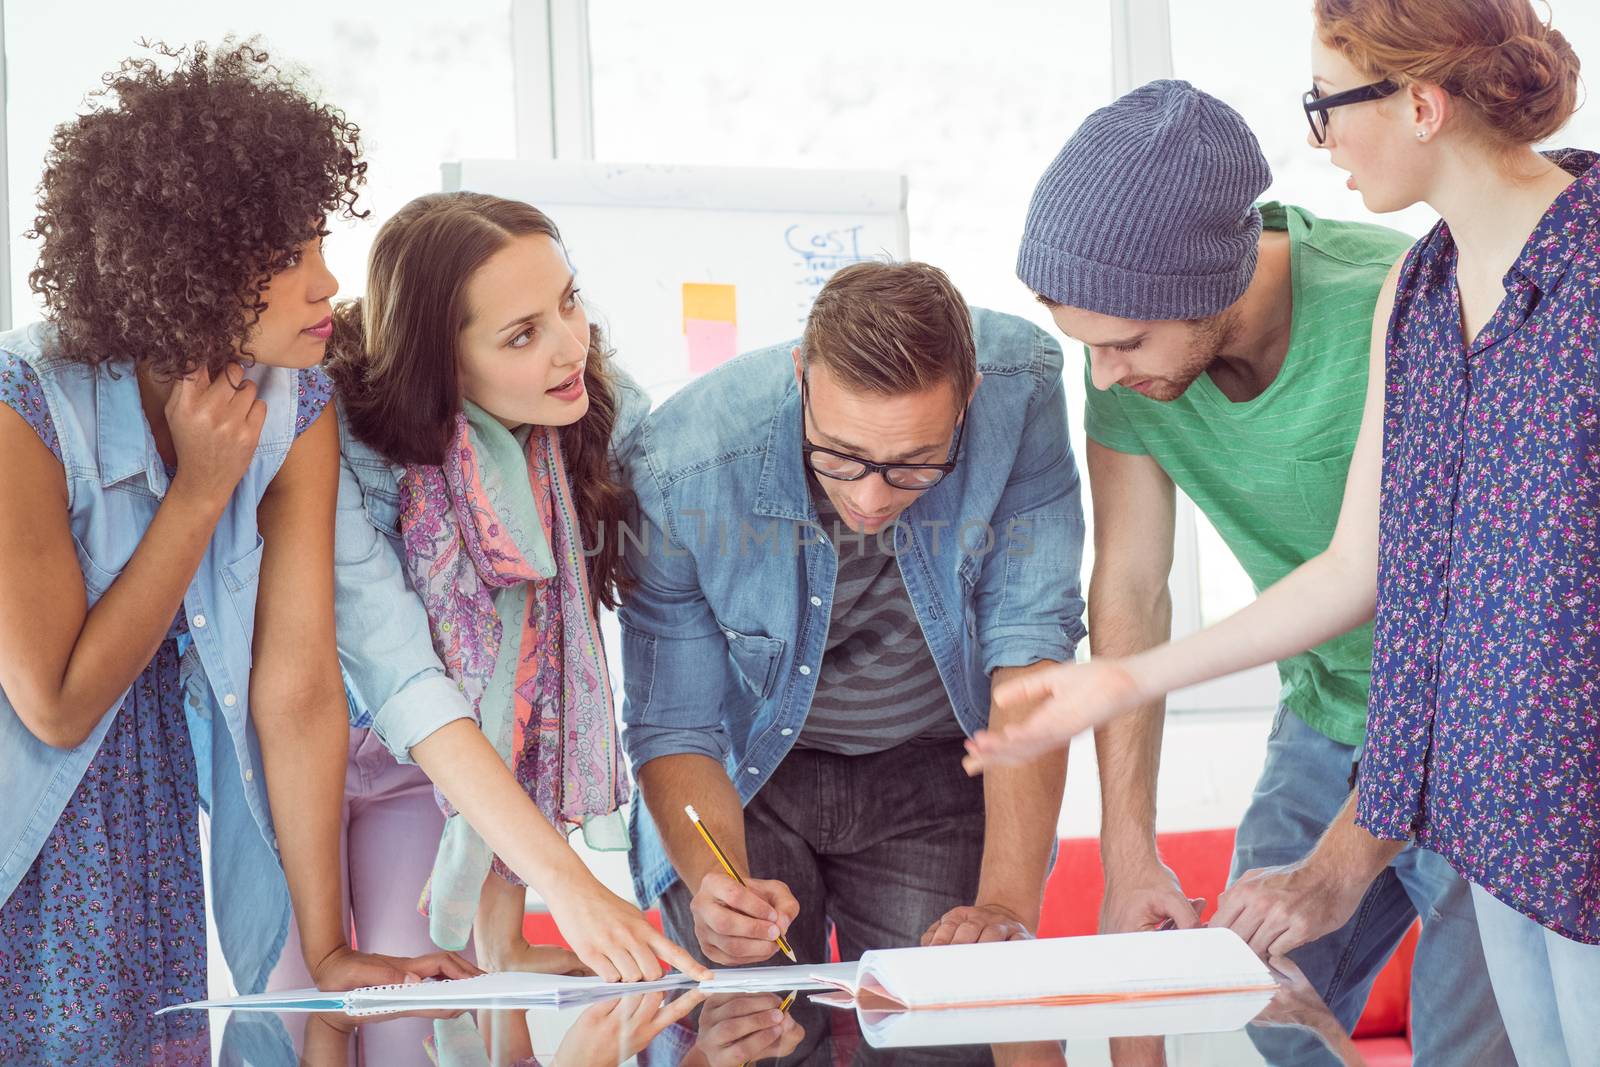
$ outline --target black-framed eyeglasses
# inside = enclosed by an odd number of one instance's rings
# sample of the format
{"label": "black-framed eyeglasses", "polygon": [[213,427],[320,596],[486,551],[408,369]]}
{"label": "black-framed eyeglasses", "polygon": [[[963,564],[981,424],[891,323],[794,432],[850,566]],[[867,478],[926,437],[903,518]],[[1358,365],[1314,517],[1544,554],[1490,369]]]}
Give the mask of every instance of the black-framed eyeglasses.
{"label": "black-framed eyeglasses", "polygon": [[[873,473],[881,474],[888,484],[897,489],[919,492],[931,489],[942,481],[957,465],[968,412],[964,407],[946,462],[934,464],[881,464],[861,457],[815,445],[805,433],[802,418],[802,451],[809,468],[818,475],[840,481],[857,481]],[[807,377],[802,374],[801,385],[803,416],[810,411]]]}
{"label": "black-framed eyeglasses", "polygon": [[1393,81],[1384,80],[1324,97],[1316,86],[1303,94],[1303,106],[1313,135],[1318,145],[1325,144],[1329,111],[1339,107],[1376,100],[1389,96],[1398,90],[1399,85]]}

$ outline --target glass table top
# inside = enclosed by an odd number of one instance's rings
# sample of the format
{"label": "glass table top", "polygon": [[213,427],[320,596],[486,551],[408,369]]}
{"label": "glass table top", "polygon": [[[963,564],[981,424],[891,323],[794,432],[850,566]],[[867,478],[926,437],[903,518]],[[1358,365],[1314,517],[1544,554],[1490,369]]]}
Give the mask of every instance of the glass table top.
{"label": "glass table top", "polygon": [[212,1063],[261,1067],[530,1067],[730,1067],[758,1063],[824,1067],[931,1064],[1042,1067],[1251,1065],[1263,1062],[1250,1041],[1250,1031],[1271,1027],[1298,1027],[1349,1067],[1365,1062],[1308,985],[1280,977],[1279,992],[1182,998],[1111,1005],[870,1014],[813,1003],[805,990],[796,994],[714,994],[677,990],[632,994],[565,1009],[497,1010],[424,1009],[402,1014],[356,1015],[329,1012],[187,1011],[152,1017],[142,1031],[107,1032],[86,1021],[81,1054],[68,1060],[54,1054],[23,1063],[139,1064],[154,1067],[203,1067]]}

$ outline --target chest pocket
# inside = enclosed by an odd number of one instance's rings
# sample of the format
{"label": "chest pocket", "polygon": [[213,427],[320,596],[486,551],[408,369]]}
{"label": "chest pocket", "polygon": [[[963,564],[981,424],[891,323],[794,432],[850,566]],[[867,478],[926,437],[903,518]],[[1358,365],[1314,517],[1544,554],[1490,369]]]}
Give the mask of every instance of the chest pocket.
{"label": "chest pocket", "polygon": [[363,505],[369,521],[375,529],[392,538],[400,538],[399,520],[400,504],[398,496],[366,485],[362,487]]}
{"label": "chest pocket", "polygon": [[1340,513],[1351,457],[1345,453],[1330,457],[1312,460],[1291,459],[1288,464],[1290,479],[1308,517],[1318,528],[1325,529],[1330,542]]}
{"label": "chest pocket", "polygon": [[222,569],[223,582],[248,642],[252,644],[259,582],[259,575],[264,545],[263,539],[257,533],[254,547],[238,560],[225,565]]}
{"label": "chest pocket", "polygon": [[91,605],[105,594],[118,575],[101,566],[89,553],[75,534],[73,540],[74,547]]}
{"label": "chest pocket", "polygon": [[730,657],[743,684],[758,700],[765,700],[770,696],[776,684],[784,647],[782,640],[760,635],[748,635],[724,627],[723,632],[728,641]]}

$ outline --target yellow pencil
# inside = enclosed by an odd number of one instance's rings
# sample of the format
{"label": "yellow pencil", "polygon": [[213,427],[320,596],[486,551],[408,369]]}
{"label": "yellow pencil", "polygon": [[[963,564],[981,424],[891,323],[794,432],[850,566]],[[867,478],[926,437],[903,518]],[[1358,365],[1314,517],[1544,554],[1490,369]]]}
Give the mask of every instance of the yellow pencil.
{"label": "yellow pencil", "polygon": [[[790,1009],[797,998],[798,991],[790,991],[780,1005],[779,1011],[784,1015],[788,1015]],[[744,1061],[739,1067],[749,1067],[749,1061]]]}
{"label": "yellow pencil", "polygon": [[[734,868],[725,854],[705,827],[693,805],[685,805],[685,811],[726,873],[743,887],[747,884]],[[776,939],[776,944],[780,951],[793,963],[798,963],[795,954],[785,938],[780,934]]]}

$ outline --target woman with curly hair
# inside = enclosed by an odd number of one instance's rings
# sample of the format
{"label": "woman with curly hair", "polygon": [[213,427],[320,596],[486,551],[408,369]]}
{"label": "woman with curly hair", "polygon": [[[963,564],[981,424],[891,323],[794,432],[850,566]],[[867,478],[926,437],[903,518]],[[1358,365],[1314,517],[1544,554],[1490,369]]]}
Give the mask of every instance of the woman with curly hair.
{"label": "woman with curly hair", "polygon": [[[328,368],[340,391],[343,459],[336,550],[340,652],[355,694],[396,756],[414,760],[435,783],[446,815],[425,899],[435,944],[458,950],[472,934],[479,962],[491,970],[587,968],[610,980],[657,979],[662,959],[697,977],[707,972],[591,874],[563,837],[580,826],[592,847],[626,848],[620,811],[628,786],[617,748],[611,685],[595,616],[626,584],[617,540],[633,504],[618,469],[649,404],[636,386],[611,369],[600,329],[589,321],[556,227],[546,215],[524,203],[463,191],[420,196],[384,224],[370,252],[367,299],[339,310]],[[522,937],[525,885],[537,889],[577,956],[528,946]]]}
{"label": "woman with curly hair", "polygon": [[101,1061],[157,1046],[207,1046],[202,1015],[150,1018],[158,1007],[205,997],[207,936],[197,812],[211,812],[213,908],[219,941],[240,991],[260,990],[283,945],[292,902],[308,967],[324,989],[471,971],[446,953],[413,962],[352,952],[341,923],[336,854],[348,721],[335,650],[332,567],[338,440],[321,371],[337,284],[321,258],[322,223],[331,212],[353,215],[363,172],[357,127],[302,93],[249,43],[212,52],[202,45],[124,62],[84,114],[56,129],[41,185],[35,230],[41,254],[29,282],[44,302],[48,321],[0,335],[0,809],[0,1060]]}

